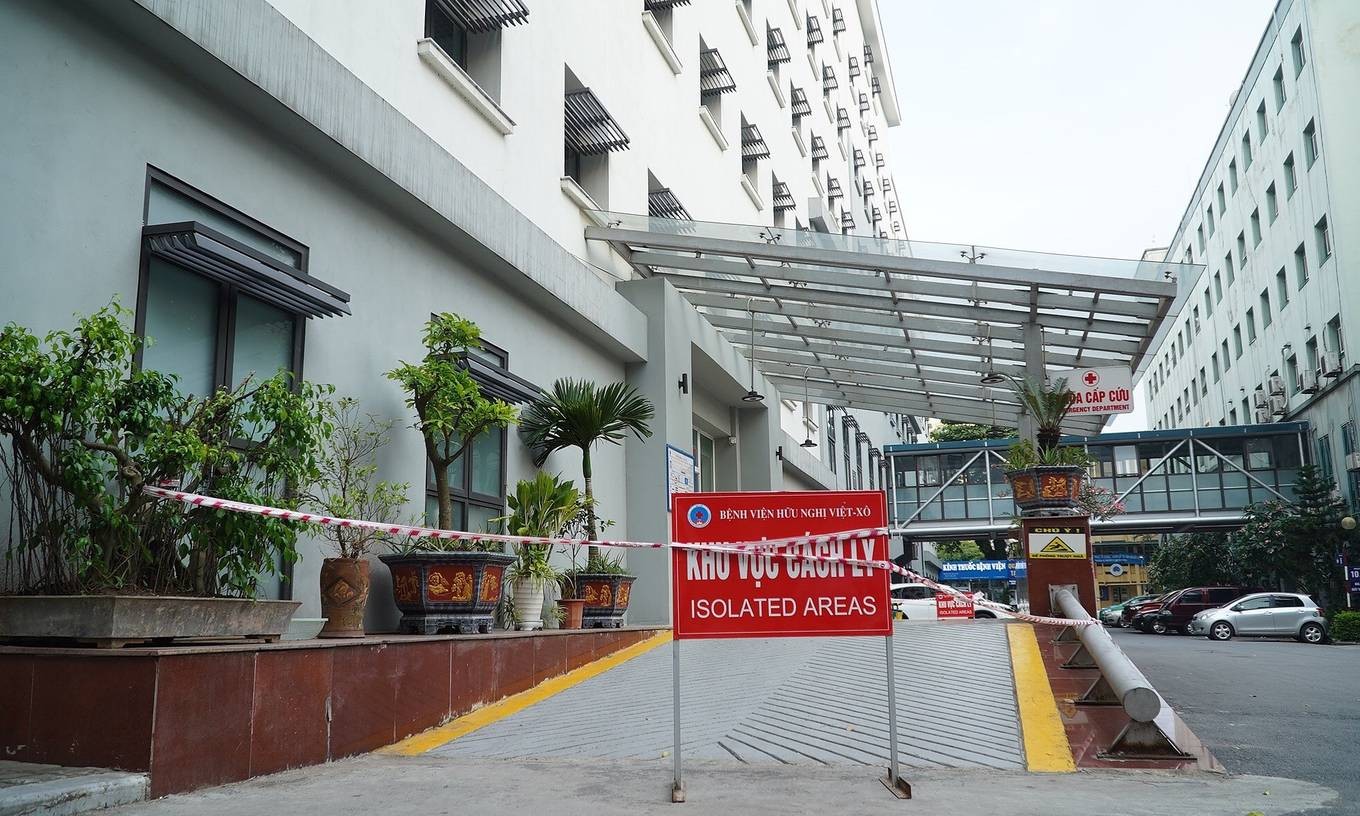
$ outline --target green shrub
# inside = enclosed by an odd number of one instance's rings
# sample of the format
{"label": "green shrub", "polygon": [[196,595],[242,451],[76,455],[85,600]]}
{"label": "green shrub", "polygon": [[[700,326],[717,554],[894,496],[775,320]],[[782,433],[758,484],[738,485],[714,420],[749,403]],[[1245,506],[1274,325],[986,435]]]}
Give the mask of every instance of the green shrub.
{"label": "green shrub", "polygon": [[1336,613],[1332,620],[1330,633],[1333,640],[1346,641],[1360,641],[1360,612],[1344,611]]}

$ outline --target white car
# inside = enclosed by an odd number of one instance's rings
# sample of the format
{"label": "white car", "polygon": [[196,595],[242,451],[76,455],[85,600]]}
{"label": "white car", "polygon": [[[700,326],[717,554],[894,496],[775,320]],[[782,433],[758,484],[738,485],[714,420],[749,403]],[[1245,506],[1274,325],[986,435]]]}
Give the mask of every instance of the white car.
{"label": "white car", "polygon": [[[900,618],[904,617],[909,620],[937,620],[936,590],[924,584],[916,583],[893,583],[890,588],[895,616]],[[991,610],[975,606],[973,618],[997,618],[996,614]],[[963,592],[962,594],[976,600],[986,600],[983,592]]]}

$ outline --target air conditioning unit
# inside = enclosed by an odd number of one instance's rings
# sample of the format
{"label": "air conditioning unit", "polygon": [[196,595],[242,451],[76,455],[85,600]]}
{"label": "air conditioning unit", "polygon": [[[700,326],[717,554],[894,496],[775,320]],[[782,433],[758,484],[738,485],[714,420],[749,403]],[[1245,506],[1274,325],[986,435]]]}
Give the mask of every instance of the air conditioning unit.
{"label": "air conditioning unit", "polygon": [[1345,467],[1347,471],[1351,471],[1360,470],[1360,452],[1355,452],[1346,455],[1345,460]]}
{"label": "air conditioning unit", "polygon": [[1287,398],[1283,396],[1273,395],[1269,399],[1269,409],[1271,413],[1277,416],[1281,416],[1285,414],[1287,409]]}
{"label": "air conditioning unit", "polygon": [[1267,408],[1268,404],[1266,392],[1259,388],[1253,391],[1252,396],[1252,404],[1254,408],[1260,409]]}
{"label": "air conditioning unit", "polygon": [[1318,371],[1305,369],[1298,372],[1297,383],[1297,387],[1298,391],[1308,394],[1314,393],[1319,390],[1319,382]]}
{"label": "air conditioning unit", "polygon": [[1265,408],[1256,408],[1253,415],[1254,423],[1257,424],[1265,424],[1271,422],[1271,415],[1269,409]]}
{"label": "air conditioning unit", "polygon": [[1284,395],[1286,392],[1284,377],[1277,375],[1273,375],[1268,378],[1267,385],[1269,394],[1273,396]]}
{"label": "air conditioning unit", "polygon": [[1337,377],[1342,371],[1341,356],[1339,352],[1331,351],[1325,351],[1322,356],[1322,361],[1321,372],[1324,377]]}

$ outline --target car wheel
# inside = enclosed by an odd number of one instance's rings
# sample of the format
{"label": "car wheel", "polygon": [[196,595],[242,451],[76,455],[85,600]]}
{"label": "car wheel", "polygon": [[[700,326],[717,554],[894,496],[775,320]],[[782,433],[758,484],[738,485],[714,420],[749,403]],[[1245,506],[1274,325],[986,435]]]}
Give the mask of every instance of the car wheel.
{"label": "car wheel", "polygon": [[1119,628],[1128,628],[1128,623],[1121,619],[1117,621],[1115,625]]}
{"label": "car wheel", "polygon": [[1325,631],[1321,625],[1313,622],[1309,622],[1304,625],[1300,631],[1299,639],[1310,644],[1318,644],[1323,642],[1325,638]]}
{"label": "car wheel", "polygon": [[1169,628],[1160,620],[1152,622],[1150,629],[1152,633],[1159,634],[1166,634]]}
{"label": "car wheel", "polygon": [[1224,621],[1220,621],[1213,624],[1210,628],[1208,635],[1208,639],[1219,641],[1226,641],[1231,639],[1234,634],[1232,626]]}

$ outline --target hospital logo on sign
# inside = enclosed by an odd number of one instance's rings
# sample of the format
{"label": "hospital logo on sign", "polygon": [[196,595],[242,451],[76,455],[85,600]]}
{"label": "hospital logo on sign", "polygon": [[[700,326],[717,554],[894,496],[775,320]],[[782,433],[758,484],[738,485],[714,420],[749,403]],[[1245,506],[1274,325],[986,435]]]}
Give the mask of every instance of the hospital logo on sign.
{"label": "hospital logo on sign", "polygon": [[695,528],[705,528],[712,520],[712,513],[708,506],[704,504],[696,504],[689,508],[687,515],[687,520],[690,525]]}

